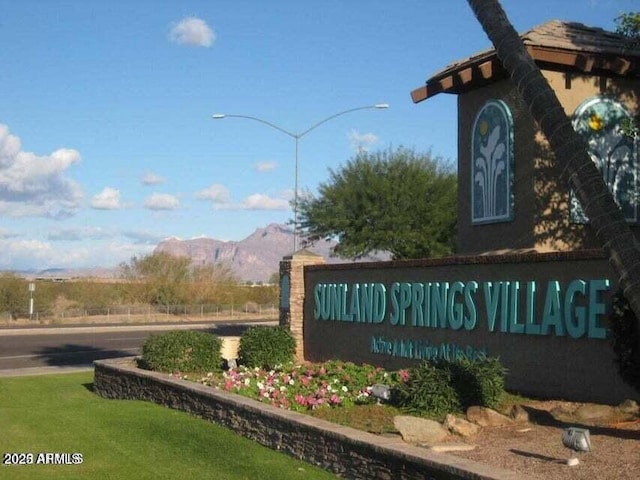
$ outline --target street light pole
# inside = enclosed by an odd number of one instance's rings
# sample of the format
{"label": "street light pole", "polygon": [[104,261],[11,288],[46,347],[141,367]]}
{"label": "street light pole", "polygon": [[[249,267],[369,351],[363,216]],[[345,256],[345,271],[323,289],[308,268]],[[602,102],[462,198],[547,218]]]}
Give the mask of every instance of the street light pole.
{"label": "street light pole", "polygon": [[353,108],[338,112],[321,120],[299,133],[289,131],[271,122],[254,116],[244,115],[219,113],[212,115],[212,119],[237,118],[241,118],[259,122],[281,132],[294,139],[295,143],[294,187],[294,227],[293,252],[297,251],[298,205],[298,172],[299,150],[299,142],[301,138],[318,127],[335,118],[355,111],[367,109],[386,109],[390,106],[384,102],[378,104],[370,105]]}

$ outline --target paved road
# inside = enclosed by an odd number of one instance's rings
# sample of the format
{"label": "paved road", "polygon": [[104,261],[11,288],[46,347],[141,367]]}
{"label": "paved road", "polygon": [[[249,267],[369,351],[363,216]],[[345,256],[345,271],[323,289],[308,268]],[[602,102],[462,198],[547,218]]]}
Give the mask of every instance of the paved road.
{"label": "paved road", "polygon": [[208,331],[220,336],[239,336],[250,325],[263,322],[241,322],[236,321],[227,323],[223,322],[189,325],[149,325],[104,327],[97,326],[87,327],[18,329],[0,329],[0,375],[14,374],[54,370],[67,370],[71,367],[88,367],[95,359],[114,358],[139,354],[144,341],[152,334],[157,334],[171,329],[184,328]]}

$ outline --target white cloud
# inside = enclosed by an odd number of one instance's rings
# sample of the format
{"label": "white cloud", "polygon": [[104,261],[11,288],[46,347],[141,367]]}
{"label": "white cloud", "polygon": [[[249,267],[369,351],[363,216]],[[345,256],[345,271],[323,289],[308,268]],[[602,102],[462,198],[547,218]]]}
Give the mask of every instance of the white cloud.
{"label": "white cloud", "polygon": [[378,142],[378,137],[371,133],[361,133],[355,130],[351,130],[348,134],[348,138],[351,144],[351,148],[355,151],[367,151],[373,145]]}
{"label": "white cloud", "polygon": [[208,200],[212,201],[215,205],[228,204],[231,198],[229,190],[223,185],[219,184],[213,184],[208,187],[196,193],[196,198],[202,200]]}
{"label": "white cloud", "polygon": [[143,175],[141,179],[141,183],[144,185],[151,186],[163,184],[166,180],[164,178],[152,172],[148,172]]}
{"label": "white cloud", "polygon": [[2,228],[0,228],[0,239],[8,239],[18,237],[19,235],[15,233]]}
{"label": "white cloud", "polygon": [[80,185],[66,176],[67,171],[80,160],[80,154],[74,149],[60,149],[47,156],[38,156],[31,152],[22,152],[20,139],[10,133],[6,125],[0,123],[0,214],[13,217],[26,216],[39,216],[55,218],[64,218],[73,215],[79,208],[83,195]]}
{"label": "white cloud", "polygon": [[179,201],[174,195],[166,194],[155,193],[145,199],[144,203],[144,207],[151,210],[176,210],[179,206]]}
{"label": "white cloud", "polygon": [[127,238],[133,239],[136,245],[155,245],[159,243],[165,237],[160,235],[145,231],[127,231],[122,233],[122,235]]}
{"label": "white cloud", "polygon": [[255,170],[262,173],[271,171],[275,169],[276,167],[276,163],[274,162],[268,162],[264,161],[266,162],[259,162],[254,165]]}
{"label": "white cloud", "polygon": [[215,33],[207,24],[204,20],[196,17],[186,17],[172,27],[169,36],[170,41],[176,44],[201,47],[210,47],[216,39]]}
{"label": "white cloud", "polygon": [[119,209],[124,208],[124,204],[121,202],[120,195],[120,191],[116,189],[109,187],[105,187],[102,192],[98,193],[92,198],[91,205],[92,208],[102,210],[115,210]]}
{"label": "white cloud", "polygon": [[278,198],[274,198],[262,193],[257,193],[247,196],[241,203],[233,202],[229,191],[225,186],[218,184],[213,184],[208,187],[196,193],[196,198],[211,201],[214,210],[285,210],[289,209],[289,199],[291,195],[290,191],[285,192]]}
{"label": "white cloud", "polygon": [[251,195],[244,200],[241,206],[242,209],[253,210],[289,210],[289,203],[287,200],[280,198],[273,198],[268,196],[268,195],[256,193],[256,194]]}
{"label": "white cloud", "polygon": [[145,255],[153,251],[155,245],[116,241],[106,243],[100,242],[99,247],[92,243],[78,243],[72,248],[65,247],[56,248],[54,244],[38,240],[16,239],[0,239],[0,270],[21,270],[32,269],[43,270],[49,268],[90,268],[98,266],[103,267],[114,267],[123,262],[127,262],[134,256]]}
{"label": "white cloud", "polygon": [[51,241],[80,241],[88,239],[97,240],[115,236],[114,232],[107,231],[100,227],[81,227],[77,228],[55,229],[48,233],[47,238]]}
{"label": "white cloud", "polygon": [[50,244],[36,240],[0,240],[0,268],[5,269],[13,269],[32,268],[35,266],[48,266],[50,261],[55,256]]}

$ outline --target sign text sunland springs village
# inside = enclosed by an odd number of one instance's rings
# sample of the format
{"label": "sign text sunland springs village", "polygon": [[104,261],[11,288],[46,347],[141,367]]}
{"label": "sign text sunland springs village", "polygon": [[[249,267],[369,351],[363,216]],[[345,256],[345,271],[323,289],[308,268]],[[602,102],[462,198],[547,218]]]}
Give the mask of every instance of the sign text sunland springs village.
{"label": "sign text sunland springs village", "polygon": [[[607,328],[602,325],[601,318],[606,311],[606,305],[603,301],[603,293],[610,290],[610,281],[606,279],[581,280],[576,279],[564,285],[553,280],[540,285],[535,281],[512,281],[394,282],[388,287],[383,283],[317,283],[313,290],[313,319],[319,321],[351,322],[366,325],[380,325],[386,322],[393,327],[408,327],[473,331],[478,329],[509,334],[568,336],[574,338],[606,339]],[[454,358],[462,356],[475,357],[486,354],[484,349],[476,351],[471,347],[461,347],[454,344],[430,345],[422,340],[404,339],[400,340],[373,336],[371,340],[371,353],[422,359],[437,357]],[[537,311],[537,305],[542,305],[542,311]]]}

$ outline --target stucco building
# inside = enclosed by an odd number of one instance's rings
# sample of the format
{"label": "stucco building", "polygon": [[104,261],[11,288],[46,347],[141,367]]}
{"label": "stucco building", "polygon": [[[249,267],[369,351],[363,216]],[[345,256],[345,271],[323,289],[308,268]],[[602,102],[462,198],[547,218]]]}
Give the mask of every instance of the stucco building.
{"label": "stucco building", "polygon": [[[411,93],[413,101],[417,103],[441,93],[452,93],[458,95],[458,254],[513,251],[561,251],[599,247],[576,198],[561,178],[562,166],[557,163],[547,141],[531,116],[494,50],[488,50],[453,64],[431,76],[424,85]],[[591,157],[596,162],[633,230],[640,233],[638,161],[639,142],[623,135],[619,127],[623,121],[637,114],[640,94],[640,48],[618,34],[578,24],[553,20],[521,35],[525,46],[554,91],[576,129],[586,140]]]}

